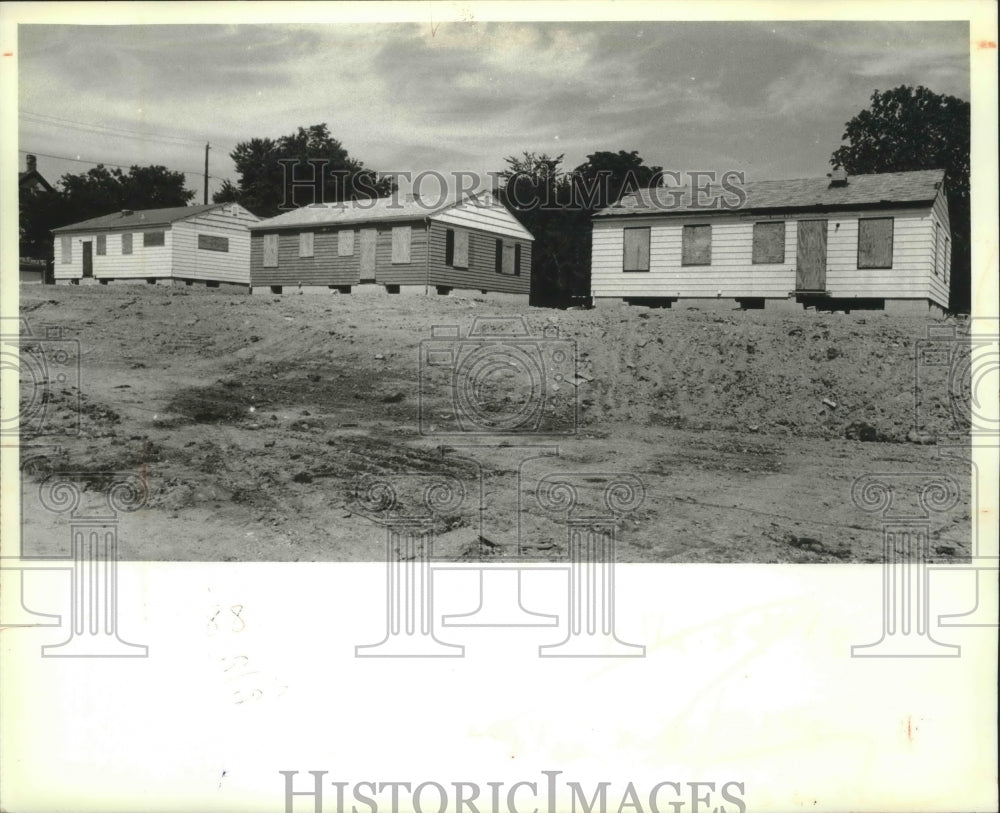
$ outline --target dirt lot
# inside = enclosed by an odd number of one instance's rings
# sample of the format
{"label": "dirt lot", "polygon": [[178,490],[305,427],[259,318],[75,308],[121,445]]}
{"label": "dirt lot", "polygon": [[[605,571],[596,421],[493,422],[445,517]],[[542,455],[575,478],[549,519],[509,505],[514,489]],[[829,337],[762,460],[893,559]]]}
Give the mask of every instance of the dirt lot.
{"label": "dirt lot", "polygon": [[[22,439],[22,461],[27,461],[23,505],[24,553],[44,556],[68,554],[67,518],[47,513],[37,502],[37,484],[48,470],[129,471],[146,479],[148,506],[121,519],[122,559],[240,561],[378,560],[384,557],[384,531],[354,499],[361,476],[449,472],[467,485],[469,499],[483,486],[482,525],[473,500],[435,516],[436,554],[445,559],[561,559],[566,553],[566,530],[531,499],[546,473],[574,471],[586,509],[599,513],[605,472],[631,473],[646,490],[638,509],[617,517],[619,561],[867,562],[881,559],[880,517],[860,511],[850,500],[854,478],[869,472],[949,472],[968,483],[968,467],[939,455],[938,447],[905,441],[913,422],[914,344],[933,321],[874,312],[781,314],[761,311],[620,308],[552,312],[489,296],[253,295],[173,286],[21,286],[21,311],[37,337],[53,325],[81,343],[80,433],[58,439],[29,433]],[[421,345],[435,325],[458,325],[464,335],[475,317],[524,316],[534,337],[553,330],[576,342],[578,379],[570,372],[547,397],[554,429],[573,429],[566,404],[579,406],[575,433],[544,437],[521,433],[502,439],[448,435],[451,390],[427,371],[421,435]],[[957,509],[932,517],[931,553],[940,561],[969,556],[969,494],[963,493]],[[530,400],[514,378],[501,376],[475,397],[509,411]],[[70,385],[52,390],[46,413],[47,427],[72,426],[76,390]],[[920,404],[930,423],[945,420],[948,408],[943,385]]]}

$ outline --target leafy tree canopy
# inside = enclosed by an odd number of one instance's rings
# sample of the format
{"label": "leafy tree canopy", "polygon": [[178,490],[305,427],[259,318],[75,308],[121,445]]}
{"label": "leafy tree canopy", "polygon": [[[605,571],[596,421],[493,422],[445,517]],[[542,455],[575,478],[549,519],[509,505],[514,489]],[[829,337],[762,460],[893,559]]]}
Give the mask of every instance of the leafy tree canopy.
{"label": "leafy tree canopy", "polygon": [[936,169],[944,169],[952,238],[952,255],[950,305],[952,310],[968,311],[971,303],[971,227],[969,201],[970,173],[970,103],[953,96],[937,94],[923,86],[913,87],[903,85],[884,92],[876,91],[872,94],[870,108],[860,112],[848,122],[842,139],[849,141],[834,151],[830,160],[832,167],[843,167],[850,174],[859,174]]}
{"label": "leafy tree canopy", "polygon": [[320,202],[335,202],[386,196],[395,190],[395,184],[387,179],[380,179],[376,173],[351,156],[339,141],[331,136],[327,125],[323,123],[299,128],[294,133],[277,138],[254,138],[239,143],[230,155],[235,164],[239,178],[236,185],[227,180],[213,198],[215,202],[236,201],[260,217],[271,217],[289,209]]}

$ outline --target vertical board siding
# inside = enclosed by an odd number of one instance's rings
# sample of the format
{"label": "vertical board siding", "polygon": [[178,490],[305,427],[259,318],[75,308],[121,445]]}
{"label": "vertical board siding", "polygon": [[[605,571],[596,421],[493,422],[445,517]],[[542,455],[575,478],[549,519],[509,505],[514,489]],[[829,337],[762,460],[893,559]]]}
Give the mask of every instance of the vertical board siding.
{"label": "vertical board siding", "polygon": [[[500,237],[510,248],[510,259],[507,273],[495,273],[495,258],[496,234],[476,229],[468,229],[468,268],[449,267],[446,262],[447,225],[434,219],[430,228],[429,284],[468,290],[481,290],[528,295],[530,289],[531,257],[531,241]],[[520,245],[520,275],[513,275],[515,245]]]}
{"label": "vertical board siding", "polygon": [[355,242],[354,237],[354,231],[351,229],[342,229],[337,232],[337,254],[341,257],[349,257],[353,255]]}
{"label": "vertical board siding", "polygon": [[302,232],[299,236],[299,257],[312,257],[314,254],[314,232]]}
{"label": "vertical board siding", "polygon": [[460,229],[452,231],[454,243],[453,248],[453,266],[460,268],[468,268],[469,262],[469,232],[464,229]]}
{"label": "vertical board siding", "polygon": [[[783,218],[786,224],[784,263],[753,264],[752,260],[753,226],[763,218],[747,218],[736,215],[720,215],[712,219],[712,266],[681,266],[682,225],[692,225],[693,218],[675,216],[639,221],[651,225],[650,252],[650,271],[646,274],[623,273],[623,226],[640,225],[635,219],[596,220],[593,227],[591,281],[593,297],[787,297],[795,288],[795,269],[797,250],[797,221],[818,219],[816,215],[789,215]],[[887,270],[857,269],[858,216],[873,216],[874,212],[839,212],[828,214],[826,288],[833,297],[902,298],[925,298],[947,305],[947,291],[928,285],[933,238],[929,207],[879,210],[876,215],[894,217],[893,268]],[[769,219],[782,220],[778,213]]]}

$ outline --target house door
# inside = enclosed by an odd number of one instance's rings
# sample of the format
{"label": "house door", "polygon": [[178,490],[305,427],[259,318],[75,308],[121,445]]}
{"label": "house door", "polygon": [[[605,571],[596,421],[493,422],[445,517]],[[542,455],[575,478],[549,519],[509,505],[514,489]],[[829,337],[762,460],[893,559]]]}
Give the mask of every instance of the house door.
{"label": "house door", "polygon": [[87,241],[82,243],[82,275],[84,278],[93,277],[93,267],[92,242]]}
{"label": "house door", "polygon": [[376,253],[377,229],[360,229],[360,282],[374,282],[376,274]]}
{"label": "house door", "polygon": [[796,291],[826,291],[827,237],[827,220],[799,220],[797,231]]}

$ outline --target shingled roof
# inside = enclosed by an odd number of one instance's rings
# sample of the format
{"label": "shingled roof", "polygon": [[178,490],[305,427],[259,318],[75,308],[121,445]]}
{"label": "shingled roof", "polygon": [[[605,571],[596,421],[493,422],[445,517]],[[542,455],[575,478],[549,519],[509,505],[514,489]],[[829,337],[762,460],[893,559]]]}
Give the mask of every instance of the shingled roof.
{"label": "shingled roof", "polygon": [[128,213],[118,212],[53,229],[53,233],[76,231],[87,231],[123,229],[131,228],[138,229],[156,228],[169,225],[177,221],[227,205],[228,204],[212,204],[140,210]]}
{"label": "shingled roof", "polygon": [[707,208],[706,201],[717,199],[736,205],[737,195],[719,185],[709,185],[707,193],[703,188],[695,202],[701,205],[692,205],[691,186],[643,190],[624,196],[619,202],[596,213],[594,217],[615,217],[632,215],[711,214],[773,210],[843,209],[929,203],[933,201],[944,179],[944,170],[915,171],[848,176],[847,185],[832,187],[829,178],[819,178],[747,182],[741,186],[747,197],[743,204],[735,208]]}
{"label": "shingled roof", "polygon": [[452,196],[445,200],[438,198],[422,199],[414,195],[404,195],[335,203],[318,203],[298,208],[250,226],[252,230],[272,230],[310,226],[350,224],[423,219],[456,205],[461,200]]}

